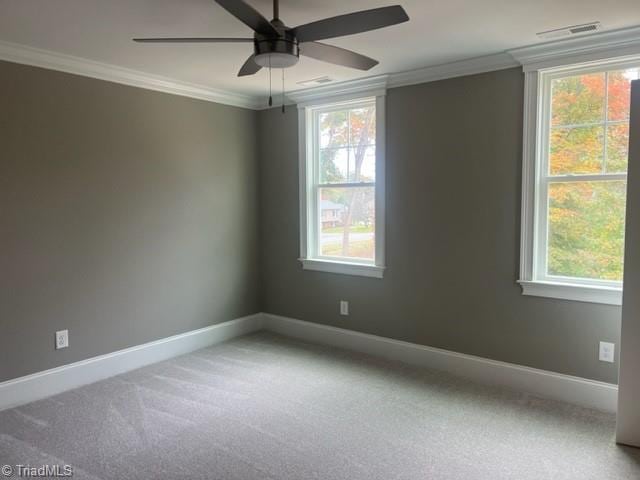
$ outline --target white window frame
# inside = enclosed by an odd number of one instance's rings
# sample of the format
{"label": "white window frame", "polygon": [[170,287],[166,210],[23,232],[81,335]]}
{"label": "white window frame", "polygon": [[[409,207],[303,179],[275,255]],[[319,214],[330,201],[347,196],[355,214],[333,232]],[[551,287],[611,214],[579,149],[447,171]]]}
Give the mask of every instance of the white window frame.
{"label": "white window frame", "polygon": [[622,282],[583,279],[546,275],[547,222],[547,199],[549,183],[562,181],[565,177],[573,181],[584,180],[626,180],[628,174],[582,175],[558,176],[550,180],[550,176],[546,174],[548,166],[550,120],[551,80],[563,77],[609,70],[614,70],[640,66],[640,56],[617,58],[539,69],[525,70],[525,89],[523,153],[522,189],[521,244],[520,283],[524,295],[528,295],[612,305],[622,305]]}
{"label": "white window frame", "polygon": [[[378,278],[382,278],[385,268],[385,119],[386,88],[360,91],[355,94],[316,98],[306,102],[298,103],[300,195],[300,259],[303,269],[334,273]],[[342,260],[338,258],[322,257],[316,254],[317,250],[318,227],[313,220],[317,218],[317,173],[314,146],[313,115],[319,110],[330,108],[348,108],[371,100],[375,100],[376,116],[376,134],[375,199],[375,260],[355,259]]]}

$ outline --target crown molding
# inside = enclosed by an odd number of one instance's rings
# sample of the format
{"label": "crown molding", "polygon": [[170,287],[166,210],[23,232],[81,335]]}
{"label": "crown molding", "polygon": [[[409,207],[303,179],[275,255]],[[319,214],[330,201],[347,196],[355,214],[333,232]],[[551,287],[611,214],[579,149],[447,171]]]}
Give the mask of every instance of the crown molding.
{"label": "crown molding", "polygon": [[[601,32],[513,49],[498,53],[407,71],[357,79],[293,91],[287,94],[287,104],[309,105],[323,101],[366,95],[376,96],[384,93],[387,89],[512,68],[522,65],[525,72],[617,57],[640,55],[640,26]],[[268,109],[266,100],[261,96],[251,96],[189,83],[118,66],[12,43],[0,41],[0,60],[46,68],[108,81],[212,102],[257,110]]]}
{"label": "crown molding", "polygon": [[82,58],[7,42],[0,41],[0,60],[44,68],[151,90],[203,100],[221,104],[252,109],[257,109],[262,107],[260,100],[254,97],[249,96],[180,81],[135,70]]}
{"label": "crown molding", "polygon": [[345,99],[350,99],[360,96],[377,96],[385,94],[388,82],[388,75],[381,75],[379,76],[362,78],[294,91],[287,94],[288,98],[300,107],[312,105],[319,102],[338,101]]}
{"label": "crown molding", "polygon": [[406,86],[457,77],[471,75],[516,67],[520,65],[507,53],[502,53],[482,56],[423,68],[414,70],[391,74],[389,77],[389,88]]}
{"label": "crown molding", "polygon": [[344,81],[336,83],[294,91],[287,94],[287,98],[293,103],[297,103],[299,107],[307,106],[327,99],[338,100],[342,97],[348,98],[360,95],[369,95],[374,96],[384,94],[385,89],[412,85],[450,78],[469,75],[510,68],[520,66],[508,53],[495,54],[408,71]]}
{"label": "crown molding", "polygon": [[295,103],[304,103],[321,101],[329,96],[347,96],[355,94],[369,82],[375,85],[377,79],[386,78],[386,88],[393,88],[476,74],[522,66],[525,72],[540,69],[617,57],[640,55],[640,26],[622,29],[600,32],[572,38],[558,40],[510,50],[494,54],[471,58],[459,61],[376,77],[372,77],[342,82],[291,92],[287,97]]}
{"label": "crown molding", "polygon": [[617,57],[631,56],[640,54],[640,26],[602,32],[514,49],[507,51],[511,56],[522,65],[525,72],[556,67],[562,65],[582,63]]}
{"label": "crown molding", "polygon": [[297,103],[299,107],[309,106],[315,103],[338,100],[343,97],[352,98],[359,95],[369,95],[374,96],[383,94],[386,89],[431,82],[438,80],[482,73],[516,67],[520,65],[506,52],[483,56],[409,71],[345,81],[294,91],[287,94],[288,99],[293,103]]}

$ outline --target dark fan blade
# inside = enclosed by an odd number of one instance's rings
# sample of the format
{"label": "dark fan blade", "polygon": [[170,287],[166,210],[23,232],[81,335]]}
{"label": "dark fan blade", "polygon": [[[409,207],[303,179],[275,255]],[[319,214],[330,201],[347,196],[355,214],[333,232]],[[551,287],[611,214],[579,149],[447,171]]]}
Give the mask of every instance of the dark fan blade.
{"label": "dark fan blade", "polygon": [[132,40],[141,43],[245,43],[254,42],[254,39],[250,38],[214,38],[202,37],[200,38],[136,38]]}
{"label": "dark fan blade", "polygon": [[364,32],[381,28],[401,23],[409,20],[409,17],[401,6],[390,6],[352,13],[325,19],[296,27],[292,30],[299,42],[308,42],[332,38]]}
{"label": "dark fan blade", "polygon": [[251,55],[246,61],[243,65],[238,73],[238,77],[252,75],[258,72],[262,67],[255,63],[254,59],[254,55]]}
{"label": "dark fan blade", "polygon": [[368,70],[378,64],[378,61],[360,54],[334,46],[317,42],[306,42],[300,45],[300,53],[305,56],[330,63],[362,70]]}
{"label": "dark fan blade", "polygon": [[270,22],[251,6],[241,0],[214,0],[231,14],[257,32],[266,35],[278,35],[277,31],[270,23]]}

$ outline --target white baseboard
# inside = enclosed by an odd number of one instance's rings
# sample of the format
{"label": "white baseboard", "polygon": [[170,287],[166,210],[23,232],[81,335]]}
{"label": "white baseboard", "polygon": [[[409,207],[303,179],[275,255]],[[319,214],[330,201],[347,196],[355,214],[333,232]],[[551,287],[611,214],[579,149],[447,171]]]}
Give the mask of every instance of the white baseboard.
{"label": "white baseboard", "polygon": [[618,389],[616,385],[488,359],[354,331],[270,314],[256,314],[177,335],[0,383],[0,411],[50,396],[154,363],[184,354],[249,333],[263,329],[312,342],[335,346],[451,373],[481,383],[498,385],[544,397],[611,412],[616,412]]}
{"label": "white baseboard", "polygon": [[596,381],[518,365],[387,338],[270,314],[264,314],[264,328],[273,332],[306,340],[312,342],[330,345],[443,371],[481,383],[498,385],[543,397],[567,402],[610,412],[616,412],[618,389],[616,385]]}
{"label": "white baseboard", "polygon": [[0,411],[5,409],[24,404],[50,396],[154,363],[194,351],[245,334],[262,329],[264,317],[261,313],[240,318],[158,340],[44,371],[0,383]]}

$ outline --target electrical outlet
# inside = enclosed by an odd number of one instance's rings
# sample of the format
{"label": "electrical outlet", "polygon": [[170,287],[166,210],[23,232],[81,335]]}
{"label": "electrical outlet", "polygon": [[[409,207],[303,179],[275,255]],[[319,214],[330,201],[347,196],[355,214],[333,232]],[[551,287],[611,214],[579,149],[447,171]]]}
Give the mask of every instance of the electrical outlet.
{"label": "electrical outlet", "polygon": [[64,330],[60,331],[55,332],[55,346],[56,350],[64,348],[66,348],[69,346],[68,331],[69,330]]}
{"label": "electrical outlet", "polygon": [[599,360],[605,362],[614,363],[615,348],[615,344],[607,342],[600,342],[599,351]]}
{"label": "electrical outlet", "polygon": [[340,315],[347,316],[349,315],[349,302],[344,300],[341,300],[340,303]]}

